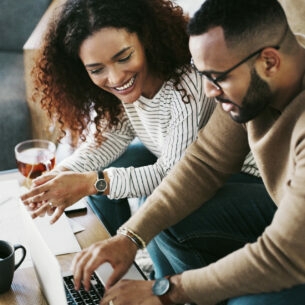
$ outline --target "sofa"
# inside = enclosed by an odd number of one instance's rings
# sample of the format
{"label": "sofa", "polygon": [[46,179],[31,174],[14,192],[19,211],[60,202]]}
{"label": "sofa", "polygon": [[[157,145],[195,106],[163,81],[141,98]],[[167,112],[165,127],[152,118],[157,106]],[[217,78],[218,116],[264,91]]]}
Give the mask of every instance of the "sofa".
{"label": "sofa", "polygon": [[0,170],[7,170],[16,168],[16,163],[14,155],[14,146],[19,142],[33,137],[31,116],[26,97],[26,92],[24,74],[24,65],[23,46],[52,0],[30,0],[22,1],[0,0],[0,30],[1,34],[0,45],[0,137],[1,141],[0,158]]}

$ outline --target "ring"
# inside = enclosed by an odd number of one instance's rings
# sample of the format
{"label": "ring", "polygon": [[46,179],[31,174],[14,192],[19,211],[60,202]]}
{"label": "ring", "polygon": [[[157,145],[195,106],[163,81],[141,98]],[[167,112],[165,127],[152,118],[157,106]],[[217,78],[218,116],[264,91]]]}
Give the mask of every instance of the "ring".
{"label": "ring", "polygon": [[50,202],[48,203],[50,207],[54,207],[53,206],[52,202]]}
{"label": "ring", "polygon": [[109,305],[114,305],[114,304],[113,300],[110,300]]}

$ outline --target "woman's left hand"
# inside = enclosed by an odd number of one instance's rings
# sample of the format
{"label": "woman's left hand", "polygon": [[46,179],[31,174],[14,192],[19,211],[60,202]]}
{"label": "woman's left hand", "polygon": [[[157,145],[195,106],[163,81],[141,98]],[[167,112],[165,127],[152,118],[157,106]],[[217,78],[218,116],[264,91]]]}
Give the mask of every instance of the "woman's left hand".
{"label": "woman's left hand", "polygon": [[58,220],[61,215],[63,214],[65,209],[84,197],[95,193],[94,184],[96,180],[96,172],[91,172],[81,173],[69,171],[53,172],[52,171],[33,180],[33,187],[26,193],[21,196],[21,199],[25,205],[27,205],[32,212],[32,218],[43,215],[47,212],[50,214],[54,213],[51,222],[53,223]]}

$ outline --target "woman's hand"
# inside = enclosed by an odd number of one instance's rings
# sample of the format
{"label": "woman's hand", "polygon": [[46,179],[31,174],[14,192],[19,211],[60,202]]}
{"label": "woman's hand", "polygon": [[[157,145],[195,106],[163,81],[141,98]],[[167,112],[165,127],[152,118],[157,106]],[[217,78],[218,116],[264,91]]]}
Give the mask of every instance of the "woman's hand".
{"label": "woman's hand", "polygon": [[32,216],[34,218],[43,215],[47,212],[54,215],[51,220],[52,223],[56,222],[63,213],[65,209],[87,195],[95,194],[96,192],[94,185],[97,177],[96,172],[79,173],[70,171],[61,171],[59,172],[55,170],[47,173],[33,180],[33,186],[30,191],[20,196],[23,203],[29,207],[29,209],[33,211]]}
{"label": "woman's hand", "polygon": [[128,270],[133,262],[137,251],[137,247],[128,237],[121,235],[116,235],[116,236],[94,244],[75,255],[75,256],[72,262],[72,268],[74,276],[75,288],[79,289],[82,283],[86,290],[89,290],[90,286],[90,278],[93,272],[102,264],[106,262],[110,263],[113,269],[113,271],[106,284],[106,288],[108,288],[115,284]]}

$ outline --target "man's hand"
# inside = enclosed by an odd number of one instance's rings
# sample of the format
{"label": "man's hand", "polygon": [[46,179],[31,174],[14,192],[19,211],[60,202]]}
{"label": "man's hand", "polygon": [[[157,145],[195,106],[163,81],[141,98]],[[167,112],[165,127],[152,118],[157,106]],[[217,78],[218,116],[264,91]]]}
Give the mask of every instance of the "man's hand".
{"label": "man's hand", "polygon": [[75,288],[79,289],[82,283],[88,291],[90,287],[90,278],[93,272],[102,264],[106,262],[110,263],[113,269],[113,272],[108,280],[105,287],[108,288],[115,284],[128,270],[134,260],[137,250],[138,250],[136,246],[127,236],[117,235],[116,236],[94,244],[75,255],[75,256],[72,262],[72,268],[74,276]]}
{"label": "man's hand", "polygon": [[[111,300],[114,305],[133,305],[137,304],[146,305],[162,305],[160,299],[152,293],[152,287],[155,281],[133,280],[124,280],[126,279],[120,281],[112,287],[106,291],[100,304],[105,305],[111,304]],[[176,275],[171,277],[171,287],[168,296],[172,304],[180,304],[191,303],[191,301],[186,295],[181,284],[181,275]]]}
{"label": "man's hand", "polygon": [[133,280],[124,280],[126,279],[120,281],[111,288],[106,291],[101,301],[100,305],[107,305],[111,304],[118,305],[133,305],[137,304],[146,305],[162,305],[158,297],[152,294],[152,286],[155,281]]}

